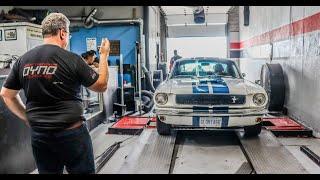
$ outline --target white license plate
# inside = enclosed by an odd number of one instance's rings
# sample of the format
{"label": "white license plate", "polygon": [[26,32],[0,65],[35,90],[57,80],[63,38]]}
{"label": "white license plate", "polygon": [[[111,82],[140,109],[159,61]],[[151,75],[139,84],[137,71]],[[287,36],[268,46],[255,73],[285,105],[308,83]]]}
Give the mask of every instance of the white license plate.
{"label": "white license plate", "polygon": [[202,127],[221,127],[222,119],[222,117],[200,117],[200,119],[199,126]]}

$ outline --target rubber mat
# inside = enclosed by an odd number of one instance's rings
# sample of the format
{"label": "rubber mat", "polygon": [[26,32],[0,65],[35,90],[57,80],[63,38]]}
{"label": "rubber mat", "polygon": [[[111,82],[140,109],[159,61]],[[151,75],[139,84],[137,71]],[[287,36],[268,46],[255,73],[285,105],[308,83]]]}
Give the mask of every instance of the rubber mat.
{"label": "rubber mat", "polygon": [[150,122],[148,121],[155,119],[153,118],[146,117],[132,116],[125,116],[119,120],[110,127],[108,129],[108,134],[124,134],[135,135],[140,134],[143,130],[146,125]]}

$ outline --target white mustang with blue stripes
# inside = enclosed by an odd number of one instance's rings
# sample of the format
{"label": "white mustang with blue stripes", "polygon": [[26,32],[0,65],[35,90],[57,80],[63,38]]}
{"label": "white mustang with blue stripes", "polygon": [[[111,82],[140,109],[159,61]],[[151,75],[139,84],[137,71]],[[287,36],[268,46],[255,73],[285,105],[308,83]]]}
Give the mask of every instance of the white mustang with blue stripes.
{"label": "white mustang with blue stripes", "polygon": [[154,97],[154,101],[156,102],[155,111],[157,115],[157,129],[160,134],[164,135],[169,134],[172,127],[181,128],[199,128],[203,129],[212,128],[231,128],[244,127],[245,134],[250,135],[258,135],[261,130],[261,126],[262,116],[267,113],[267,109],[268,97],[264,89],[260,86],[247,80],[243,79],[236,64],[232,60],[213,58],[185,58],[177,60],[174,64],[173,69],[168,79],[161,84],[156,90]]}

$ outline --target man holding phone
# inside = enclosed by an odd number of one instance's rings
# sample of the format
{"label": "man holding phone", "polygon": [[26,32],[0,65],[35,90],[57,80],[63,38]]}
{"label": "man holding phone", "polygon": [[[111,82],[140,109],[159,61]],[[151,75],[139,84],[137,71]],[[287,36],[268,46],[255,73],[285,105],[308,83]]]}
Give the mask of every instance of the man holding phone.
{"label": "man holding phone", "polygon": [[[92,144],[91,138],[84,122],[83,111],[83,106],[80,94],[81,85],[87,87],[93,91],[100,92],[106,91],[107,87],[109,74],[107,61],[110,49],[110,44],[107,39],[103,39],[100,48],[100,59],[98,72],[96,72],[78,55],[66,50],[69,40],[69,28],[70,22],[65,15],[58,13],[51,13],[42,21],[42,32],[44,39],[44,44],[34,48],[27,52],[17,60],[13,67],[2,88],[0,94],[8,108],[27,125],[31,127],[31,137],[33,153],[39,173],[53,173],[62,174],[65,165],[68,173],[95,173],[95,168]],[[27,99],[26,108],[18,95],[20,89],[24,90]]]}

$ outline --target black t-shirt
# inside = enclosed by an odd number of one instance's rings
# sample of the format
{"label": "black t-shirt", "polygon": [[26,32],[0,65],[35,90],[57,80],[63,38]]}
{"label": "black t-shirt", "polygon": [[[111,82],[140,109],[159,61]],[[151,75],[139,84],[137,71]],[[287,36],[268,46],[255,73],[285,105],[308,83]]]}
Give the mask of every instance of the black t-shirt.
{"label": "black t-shirt", "polygon": [[29,51],[19,58],[13,66],[11,71],[4,84],[5,88],[17,90],[23,89],[27,100],[26,103],[26,112],[27,118],[32,128],[36,130],[61,130],[67,128],[73,123],[80,120],[84,120],[83,113],[83,107],[80,92],[81,85],[88,87],[95,83],[99,76],[92,68],[88,66],[84,60],[78,55],[63,49],[55,45],[46,44],[37,47]]}

